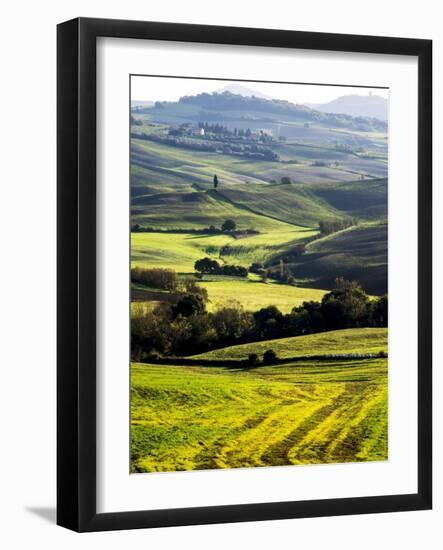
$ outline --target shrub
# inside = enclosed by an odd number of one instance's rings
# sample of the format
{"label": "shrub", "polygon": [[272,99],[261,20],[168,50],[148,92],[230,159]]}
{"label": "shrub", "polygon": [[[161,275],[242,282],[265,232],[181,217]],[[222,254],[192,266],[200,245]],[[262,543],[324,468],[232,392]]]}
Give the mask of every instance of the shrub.
{"label": "shrub", "polygon": [[263,357],[263,364],[268,365],[274,363],[278,358],[276,353],[274,350],[270,349],[265,351]]}
{"label": "shrub", "polygon": [[249,271],[252,273],[260,274],[264,267],[263,263],[258,262],[253,262],[249,268]]}
{"label": "shrub", "polygon": [[249,353],[248,359],[247,361],[249,366],[257,366],[259,363],[259,358],[257,354],[255,353],[251,353],[250,355]]}

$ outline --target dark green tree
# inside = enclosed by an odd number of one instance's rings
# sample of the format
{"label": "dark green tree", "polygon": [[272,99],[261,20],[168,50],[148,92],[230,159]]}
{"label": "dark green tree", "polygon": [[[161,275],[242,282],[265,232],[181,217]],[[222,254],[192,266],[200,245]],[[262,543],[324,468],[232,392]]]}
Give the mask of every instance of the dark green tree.
{"label": "dark green tree", "polygon": [[220,266],[218,262],[207,257],[196,261],[194,265],[194,270],[201,273],[212,274],[217,274],[220,270]]}
{"label": "dark green tree", "polygon": [[258,337],[269,339],[278,337],[282,330],[284,319],[283,315],[275,305],[271,305],[254,312],[253,314],[255,321],[255,329]]}
{"label": "dark green tree", "polygon": [[388,327],[388,295],[384,295],[379,298],[370,302],[369,307],[369,321],[371,326],[380,327]]}
{"label": "dark green tree", "polygon": [[338,279],[336,283],[337,287],[332,291],[324,296],[321,303],[321,312],[323,316],[326,329],[339,329],[363,326],[367,326],[369,309],[369,298],[357,282],[353,282],[342,279]]}
{"label": "dark green tree", "polygon": [[232,219],[228,219],[223,223],[221,227],[222,231],[235,231],[236,227],[236,223]]}
{"label": "dark green tree", "polygon": [[218,182],[218,178],[216,174],[213,177],[213,183],[214,189],[217,189],[219,181]]}

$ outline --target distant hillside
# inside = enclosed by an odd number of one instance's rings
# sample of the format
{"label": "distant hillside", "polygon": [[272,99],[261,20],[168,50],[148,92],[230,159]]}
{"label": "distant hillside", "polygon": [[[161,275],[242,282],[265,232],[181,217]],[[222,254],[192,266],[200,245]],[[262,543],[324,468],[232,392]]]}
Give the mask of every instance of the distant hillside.
{"label": "distant hillside", "polygon": [[234,94],[240,95],[246,97],[256,97],[269,100],[272,99],[271,97],[262,93],[258,91],[243,85],[234,83],[225,86],[217,91],[217,93],[223,93],[228,92]]}
{"label": "distant hillside", "polygon": [[387,121],[388,107],[388,100],[378,95],[368,95],[364,96],[358,95],[346,95],[324,104],[305,104],[311,108],[325,113],[344,114],[356,117],[374,117],[383,121]]}
{"label": "distant hillside", "polygon": [[178,102],[157,101],[152,108],[141,109],[137,111],[149,115],[153,120],[170,123],[174,121],[179,122],[206,120],[211,121],[219,120],[225,122],[243,120],[247,122],[262,121],[274,123],[294,123],[320,126],[327,128],[339,129],[363,132],[386,132],[387,128],[386,122],[368,117],[355,117],[345,114],[324,113],[310,108],[304,105],[297,105],[285,100],[269,99],[258,97],[246,96],[226,91],[222,93],[202,93],[197,95],[181,97]]}

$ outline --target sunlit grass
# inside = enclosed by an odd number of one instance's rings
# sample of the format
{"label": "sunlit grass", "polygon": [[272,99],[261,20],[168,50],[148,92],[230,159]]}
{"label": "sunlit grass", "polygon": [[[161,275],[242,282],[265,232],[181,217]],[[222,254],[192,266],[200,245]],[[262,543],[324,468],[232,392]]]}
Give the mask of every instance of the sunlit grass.
{"label": "sunlit grass", "polygon": [[388,334],[386,328],[353,328],[348,329],[324,332],[308,335],[256,342],[223,348],[194,356],[196,358],[220,360],[242,360],[247,359],[250,353],[262,354],[269,349],[274,350],[279,358],[306,357],[304,356],[343,354],[364,354],[384,352],[388,352]]}
{"label": "sunlit grass", "polygon": [[226,306],[233,302],[241,304],[245,310],[252,311],[256,311],[262,308],[270,305],[274,305],[278,307],[280,311],[287,313],[291,311],[293,307],[299,306],[305,301],[321,301],[322,298],[326,291],[316,289],[304,288],[271,282],[264,283],[259,280],[230,278],[217,279],[214,276],[211,281],[204,281],[198,283],[208,291],[209,301],[207,307],[209,311],[213,311],[220,307]]}
{"label": "sunlit grass", "polygon": [[132,400],[131,405],[131,446],[133,471],[162,471],[364,461],[387,460],[387,359],[371,359],[362,361],[334,361],[318,364],[311,362],[299,364],[240,370],[213,368],[133,364],[131,375]]}

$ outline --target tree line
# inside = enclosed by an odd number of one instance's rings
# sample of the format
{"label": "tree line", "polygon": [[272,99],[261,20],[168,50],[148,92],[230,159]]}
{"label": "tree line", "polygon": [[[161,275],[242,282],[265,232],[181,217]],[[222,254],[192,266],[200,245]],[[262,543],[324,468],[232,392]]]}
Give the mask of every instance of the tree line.
{"label": "tree line", "polygon": [[224,225],[230,220],[226,220],[222,225],[222,227],[217,227],[213,225],[199,229],[200,228],[160,228],[149,226],[142,226],[137,223],[132,224],[131,228],[131,232],[138,233],[153,233],[176,234],[194,234],[199,235],[214,234],[224,234],[229,231],[229,235],[235,238],[260,234],[260,231],[252,228],[242,229],[227,229],[228,225]]}
{"label": "tree line", "polygon": [[213,312],[207,312],[208,297],[205,289],[191,281],[183,283],[177,294],[175,303],[161,303],[152,310],[142,307],[134,308],[131,326],[131,347],[132,359],[138,361],[147,361],[151,358],[181,356],[191,355],[236,344],[309,334],[332,330],[361,327],[386,327],[388,319],[388,299],[387,295],[372,300],[357,283],[338,279],[334,289],[325,295],[320,302],[310,301],[293,308],[289,314],[283,314],[274,304],[254,312],[245,311],[238,303],[222,307]]}
{"label": "tree line", "polygon": [[[179,99],[179,103],[193,105],[219,113],[225,111],[240,111],[265,112],[279,116],[288,115],[308,123],[318,123],[331,127],[339,127],[365,131],[378,131],[387,132],[387,122],[370,117],[355,117],[346,114],[324,113],[302,105],[297,105],[285,100],[274,99],[270,100],[253,96],[243,96],[227,92],[219,93],[215,92],[211,94],[204,92],[193,96],[184,96]],[[161,101],[161,108],[167,107],[170,103]]]}
{"label": "tree line", "polygon": [[195,271],[201,274],[222,275],[240,277],[247,277],[248,273],[248,269],[242,266],[234,265],[221,265],[215,260],[206,257],[195,262],[194,267]]}

